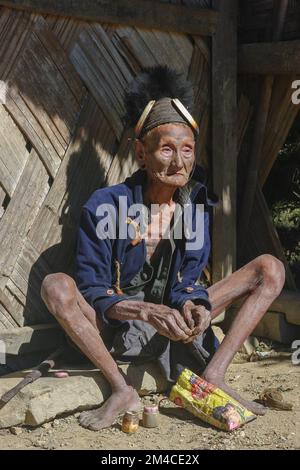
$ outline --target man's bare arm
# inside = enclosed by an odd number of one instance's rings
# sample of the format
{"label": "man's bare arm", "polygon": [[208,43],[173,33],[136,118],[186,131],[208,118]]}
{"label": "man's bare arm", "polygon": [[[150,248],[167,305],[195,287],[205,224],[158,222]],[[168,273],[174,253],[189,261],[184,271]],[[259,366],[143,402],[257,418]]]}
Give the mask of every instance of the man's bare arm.
{"label": "man's bare arm", "polygon": [[183,341],[188,339],[192,334],[192,330],[187,325],[181,314],[177,310],[161,304],[156,304],[148,302],[124,300],[124,301],[119,302],[107,310],[106,314],[110,319],[125,320],[141,320],[147,322],[157,330],[159,334],[165,336],[174,341]]}

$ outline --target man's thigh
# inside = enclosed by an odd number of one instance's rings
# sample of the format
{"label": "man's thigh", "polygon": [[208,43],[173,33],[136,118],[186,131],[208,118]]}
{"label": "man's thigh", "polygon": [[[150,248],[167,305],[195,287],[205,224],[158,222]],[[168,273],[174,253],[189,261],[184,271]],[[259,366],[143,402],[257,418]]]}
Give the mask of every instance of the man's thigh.
{"label": "man's thigh", "polygon": [[212,285],[207,290],[212,307],[212,318],[214,318],[233,303],[239,300],[245,299],[255,288],[260,283],[259,266],[259,262],[258,258],[255,258],[238,270]]}

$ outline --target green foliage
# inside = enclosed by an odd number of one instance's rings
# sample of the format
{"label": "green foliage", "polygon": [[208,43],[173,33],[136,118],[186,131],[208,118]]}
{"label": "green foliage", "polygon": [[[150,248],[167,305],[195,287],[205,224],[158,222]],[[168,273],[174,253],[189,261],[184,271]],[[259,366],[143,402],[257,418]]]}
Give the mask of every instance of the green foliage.
{"label": "green foliage", "polygon": [[300,205],[293,201],[279,201],[273,205],[271,211],[273,222],[278,232],[280,238],[283,244],[285,254],[290,265],[296,269],[300,263]]}
{"label": "green foliage", "polygon": [[300,230],[300,198],[299,200],[299,206],[295,202],[287,201],[280,201],[274,204],[271,209],[272,217],[274,223],[276,228],[285,229],[288,231],[295,230],[293,229]]}

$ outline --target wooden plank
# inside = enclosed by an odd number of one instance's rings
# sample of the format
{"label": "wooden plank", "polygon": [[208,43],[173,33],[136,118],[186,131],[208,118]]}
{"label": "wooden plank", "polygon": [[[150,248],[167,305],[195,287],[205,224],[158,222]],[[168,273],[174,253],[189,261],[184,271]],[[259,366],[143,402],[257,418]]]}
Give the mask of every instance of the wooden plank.
{"label": "wooden plank", "polygon": [[144,50],[148,48],[155,59],[155,62],[161,64],[167,64],[171,67],[181,72],[186,73],[190,63],[193,51],[193,46],[187,37],[181,35],[181,40],[179,35],[166,33],[161,31],[137,29],[136,30],[141,39],[141,46]]}
{"label": "wooden plank", "polygon": [[207,63],[210,64],[211,62],[211,50],[207,40],[205,38],[198,36],[194,36],[193,38],[196,46],[197,46],[203,55]]}
{"label": "wooden plank", "polygon": [[[79,40],[71,51],[70,58],[74,66],[81,78],[93,95],[100,107],[106,115],[108,120],[118,139],[120,139],[122,134],[124,125],[121,118],[125,111],[123,97],[125,83],[124,79],[113,58],[113,54],[109,55],[91,28],[81,33]],[[114,46],[110,43],[111,48]]]}
{"label": "wooden plank", "polygon": [[210,67],[201,49],[199,49],[198,45],[195,45],[189,69],[188,78],[193,85],[195,101],[194,113],[193,114],[199,126],[200,132],[200,137],[198,141],[196,157],[198,163],[208,168],[210,166],[206,149],[210,135],[210,108],[211,104],[210,79]]}
{"label": "wooden plank", "polygon": [[31,28],[33,23],[34,15],[30,15],[29,13],[16,11],[4,8],[0,15],[0,55],[1,59],[0,64],[0,79],[6,80],[9,75],[12,68],[17,60],[19,55],[31,32]]}
{"label": "wooden plank", "polygon": [[0,332],[0,340],[5,342],[6,346],[6,353],[10,355],[18,355],[18,356],[34,352],[54,349],[60,346],[63,341],[63,335],[62,331],[57,324],[43,324],[45,325],[35,324],[37,325],[28,326],[21,328],[11,328],[7,331]]}
{"label": "wooden plank", "polygon": [[[5,293],[1,289],[0,291],[0,319],[5,328],[11,328],[17,326],[18,326],[18,322],[14,319],[10,312],[14,312],[14,306],[13,304]],[[1,331],[1,326],[0,329]]]}
{"label": "wooden plank", "polygon": [[105,180],[105,185],[110,185],[117,184],[121,182],[128,176],[138,169],[134,151],[134,137],[130,131],[126,131],[123,135],[117,152],[113,159]]}
{"label": "wooden plank", "polygon": [[214,214],[212,256],[212,273],[213,283],[228,275],[235,269],[236,257],[236,184],[237,162],[236,110],[237,104],[236,88],[237,66],[237,4],[236,0],[220,1],[214,0],[213,7],[218,7],[220,17],[217,31],[212,40],[212,146],[213,172],[213,183],[214,191],[220,196],[220,203]]}
{"label": "wooden plank", "polygon": [[276,77],[273,89],[272,99],[266,127],[262,150],[262,156],[259,169],[259,181],[262,186],[265,182],[277,157],[280,150],[283,146],[290,130],[300,110],[300,104],[298,105],[293,104],[291,97],[291,85],[292,81],[300,77],[280,76]]}
{"label": "wooden plank", "polygon": [[43,278],[50,272],[63,271],[71,274],[74,260],[74,250],[78,224],[81,208],[93,191],[102,185],[114,152],[116,141],[115,136],[105,118],[94,99],[90,96],[86,101],[79,118],[77,129],[67,152],[39,213],[28,233],[27,239],[25,240],[6,285],[15,297],[23,306],[18,322],[28,323],[37,322],[44,322],[49,320],[49,314],[40,297],[40,288]]}
{"label": "wooden plank", "polygon": [[[169,55],[171,61],[177,60],[178,64],[176,69],[185,71],[185,67],[187,70],[190,64],[193,52],[193,46],[188,35],[178,34],[173,32],[167,33],[161,31],[153,30],[153,34],[155,34],[162,43],[163,47],[168,51]],[[173,50],[177,51],[177,54],[172,52]]]}
{"label": "wooden plank", "polygon": [[34,21],[34,25],[18,58],[8,77],[8,94],[5,105],[14,119],[36,149],[40,155],[51,176],[54,178],[70,140],[75,124],[84,90],[80,81],[67,56],[46,23],[42,18],[36,17]]}
{"label": "wooden plank", "polygon": [[[147,47],[144,51],[144,55],[139,53],[135,48],[140,47],[139,40],[134,38],[138,38],[138,34],[135,29],[131,27],[121,27],[117,27],[115,33],[111,38],[112,42],[115,46],[124,60],[129,66],[132,71],[133,75],[137,74],[140,71],[141,67],[149,66],[154,64],[153,57]],[[139,62],[142,61],[142,64]]]}
{"label": "wooden plank", "polygon": [[[63,49],[59,42],[48,26],[48,24],[42,17],[38,17],[34,25],[34,34],[37,36],[51,58],[53,62],[58,69],[68,88],[78,105],[80,105],[82,99],[86,92],[84,87],[78,76],[63,50]],[[72,130],[74,123],[72,119],[70,129]],[[68,99],[72,102],[67,106],[74,105],[70,98]],[[74,102],[76,112],[78,108]]]}
{"label": "wooden plank", "polygon": [[10,314],[0,302],[0,332],[4,330],[10,329],[18,326],[18,324],[14,322],[10,315]]}
{"label": "wooden plank", "polygon": [[1,247],[0,260],[1,284],[5,283],[5,279],[10,276],[18,256],[22,248],[23,241],[29,230],[48,190],[48,175],[43,165],[36,152],[32,150],[29,157],[21,177],[15,190],[14,196],[10,202],[8,207],[1,220],[0,235],[0,243]]}
{"label": "wooden plank", "polygon": [[243,191],[242,201],[240,214],[239,231],[238,235],[240,248],[242,251],[246,240],[246,235],[248,230],[249,222],[254,201],[258,179],[258,171],[266,125],[268,117],[269,109],[272,93],[274,77],[269,75],[264,77],[258,107],[256,113],[255,124],[252,148],[249,157],[246,179]]}
{"label": "wooden plank", "polygon": [[[34,32],[30,37],[24,50],[22,56],[19,60],[9,80],[9,85],[17,88],[29,108],[38,120],[48,136],[57,154],[62,158],[70,138],[70,133],[73,129],[74,123],[74,117],[79,109],[78,103],[67,84],[65,77],[58,71],[58,67],[46,49],[41,43],[37,35]],[[67,59],[62,49],[63,58]]]}
{"label": "wooden plank", "polygon": [[285,75],[292,74],[300,74],[300,40],[292,40],[273,43],[257,43],[241,45],[238,51],[238,71],[239,73]]}
{"label": "wooden plank", "polygon": [[[14,120],[16,121],[19,127],[31,143],[40,156],[51,176],[54,177],[61,163],[61,159],[57,154],[50,140],[38,120],[33,113],[34,109],[30,109],[23,98],[20,94],[17,89],[11,89],[7,96],[5,107]],[[34,108],[33,102],[31,108]]]}
{"label": "wooden plank", "polygon": [[[43,323],[51,321],[51,316],[41,298],[40,293],[42,281],[47,274],[52,271],[49,265],[45,259],[45,254],[37,251],[29,239],[25,239],[22,250],[19,256],[5,288],[5,292],[10,291],[12,299],[19,302],[20,308],[13,311],[14,317],[20,326],[36,323]],[[59,253],[62,263],[64,260],[63,254]],[[54,252],[57,247],[53,247],[51,252]]]}
{"label": "wooden plank", "polygon": [[23,314],[24,306],[26,302],[26,298],[24,298],[24,302],[20,301],[20,295],[17,296],[16,293],[20,294],[20,291],[16,285],[12,282],[10,278],[6,282],[5,288],[2,290],[3,294],[9,302],[10,306],[7,309],[7,313],[11,322],[13,322],[19,326],[23,326],[24,322],[24,318]]}
{"label": "wooden plank", "polygon": [[253,112],[253,108],[250,104],[249,100],[248,99],[243,93],[240,97],[238,104],[238,108],[237,131],[237,154],[239,155],[243,140],[246,132]]}
{"label": "wooden plank", "polygon": [[103,22],[120,24],[124,24],[146,28],[154,28],[169,31],[175,31],[183,33],[206,35],[211,35],[215,33],[218,16],[216,12],[210,9],[203,9],[192,6],[187,7],[181,5],[163,4],[146,0],[141,1],[139,0],[115,0],[111,3],[106,0],[86,0],[84,2],[77,0],[41,0],[37,2],[33,0],[1,0],[0,4],[12,8],[36,12],[44,14],[49,14],[67,16],[98,22]]}
{"label": "wooden plank", "polygon": [[67,248],[69,231],[76,228],[79,218],[81,208],[93,191],[102,185],[111,162],[112,156],[115,152],[116,138],[104,114],[99,108],[92,96],[88,96],[80,113],[76,130],[74,134],[61,166],[43,204],[42,208],[31,229],[27,235],[39,253],[63,240],[67,252],[74,247]]}
{"label": "wooden plank", "polygon": [[6,193],[2,187],[0,185],[0,219],[1,219],[5,211],[4,207],[3,206],[5,200],[6,194]]}
{"label": "wooden plank", "polygon": [[53,33],[67,54],[69,55],[81,32],[85,30],[89,25],[89,23],[77,19],[62,17],[51,15],[46,15],[44,18]]}
{"label": "wooden plank", "polygon": [[26,141],[21,133],[3,106],[0,104],[0,123],[1,121],[0,130],[0,183],[10,198],[12,196],[27,161],[29,153],[26,148]]}

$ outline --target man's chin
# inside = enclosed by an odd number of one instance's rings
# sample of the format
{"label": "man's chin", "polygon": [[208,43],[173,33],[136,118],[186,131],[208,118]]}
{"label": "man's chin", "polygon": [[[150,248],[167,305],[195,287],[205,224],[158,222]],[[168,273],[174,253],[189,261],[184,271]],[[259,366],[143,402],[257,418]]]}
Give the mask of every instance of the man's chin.
{"label": "man's chin", "polygon": [[182,187],[187,183],[188,179],[186,176],[179,174],[175,174],[171,175],[167,175],[163,177],[159,177],[160,181],[167,186],[178,187]]}

